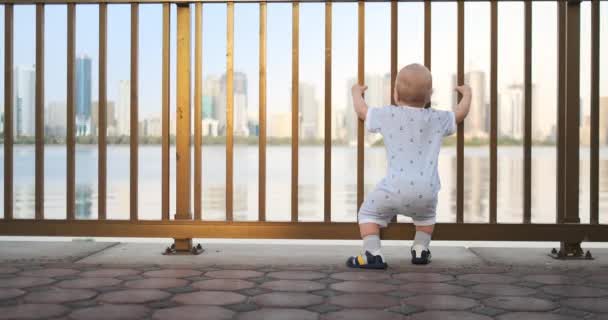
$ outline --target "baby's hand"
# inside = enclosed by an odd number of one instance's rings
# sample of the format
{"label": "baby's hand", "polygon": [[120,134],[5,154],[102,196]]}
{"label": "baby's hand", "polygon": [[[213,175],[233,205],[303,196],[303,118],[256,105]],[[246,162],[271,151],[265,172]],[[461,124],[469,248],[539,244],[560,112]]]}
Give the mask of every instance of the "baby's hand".
{"label": "baby's hand", "polygon": [[354,84],[351,89],[353,97],[354,96],[362,96],[363,93],[366,89],[367,91],[367,86],[364,85]]}
{"label": "baby's hand", "polygon": [[471,88],[469,85],[463,84],[465,85],[455,87],[456,92],[457,91],[463,96],[471,95]]}

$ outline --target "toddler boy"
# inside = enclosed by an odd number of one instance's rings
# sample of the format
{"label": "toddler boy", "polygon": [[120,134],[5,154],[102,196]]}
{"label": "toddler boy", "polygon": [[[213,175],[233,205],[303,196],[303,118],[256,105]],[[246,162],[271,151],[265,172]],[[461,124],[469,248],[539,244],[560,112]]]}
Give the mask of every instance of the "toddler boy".
{"label": "toddler boy", "polygon": [[387,269],[387,263],[381,252],[380,237],[380,228],[386,227],[388,223],[395,215],[400,214],[411,217],[416,228],[416,232],[411,254],[413,264],[428,264],[431,260],[429,245],[435,222],[437,201],[440,184],[437,168],[438,157],[443,137],[453,134],[456,130],[457,124],[463,121],[469,111],[471,99],[470,87],[465,85],[454,88],[462,94],[462,99],[453,111],[444,111],[424,107],[429,104],[432,93],[432,77],[430,72],[425,66],[418,64],[410,64],[399,71],[393,93],[396,104],[377,108],[368,108],[362,96],[367,86],[353,85],[352,90],[353,104],[358,117],[365,121],[367,131],[382,134],[387,152],[388,167],[387,174],[367,196],[358,213],[360,232],[363,242],[363,253],[349,258],[346,263],[348,267],[371,269]]}

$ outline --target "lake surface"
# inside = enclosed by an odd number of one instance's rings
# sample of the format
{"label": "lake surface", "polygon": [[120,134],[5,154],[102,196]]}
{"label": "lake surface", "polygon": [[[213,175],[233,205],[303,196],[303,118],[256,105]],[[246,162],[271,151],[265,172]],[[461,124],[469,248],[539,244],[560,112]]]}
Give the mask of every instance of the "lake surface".
{"label": "lake surface", "polygon": [[[523,189],[523,149],[519,146],[501,146],[498,150],[498,222],[518,222],[522,221]],[[465,222],[487,222],[489,218],[489,147],[466,146],[465,150],[464,197]],[[299,216],[301,221],[322,221],[324,192],[323,146],[300,146],[299,175]],[[356,221],[356,147],[334,146],[332,150],[332,221]],[[236,145],[234,149],[234,220],[256,220],[258,216],[258,146]],[[555,147],[534,147],[532,151],[532,222],[551,223],[555,221],[556,159]],[[291,148],[287,146],[267,146],[267,219],[273,221],[286,221],[290,220]],[[225,146],[204,146],[203,150],[202,199],[204,220],[223,220],[225,216]],[[139,218],[149,220],[161,219],[161,147],[157,145],[144,145],[139,147]],[[129,219],[129,145],[110,145],[108,149],[108,184],[107,219]],[[97,145],[78,145],[76,156],[76,218],[81,219],[95,219],[97,215]],[[48,219],[64,219],[66,215],[66,147],[61,145],[47,145],[45,149],[45,214]],[[19,218],[34,218],[34,145],[15,145],[14,150],[14,217]],[[439,168],[442,184],[438,205],[438,222],[453,222],[456,218],[456,151],[454,146],[443,148],[440,155]],[[387,168],[384,147],[370,147],[365,150],[365,191],[369,192],[383,176]],[[580,212],[582,222],[589,222],[589,149],[581,147]],[[608,223],[608,207],[608,148],[603,148],[600,153],[600,222]],[[175,149],[171,150],[171,215],[175,214]],[[4,165],[4,152],[0,148],[0,164]],[[399,221],[410,221],[405,217],[400,217]],[[0,202],[5,201],[0,191]],[[0,180],[5,172],[0,170]]]}

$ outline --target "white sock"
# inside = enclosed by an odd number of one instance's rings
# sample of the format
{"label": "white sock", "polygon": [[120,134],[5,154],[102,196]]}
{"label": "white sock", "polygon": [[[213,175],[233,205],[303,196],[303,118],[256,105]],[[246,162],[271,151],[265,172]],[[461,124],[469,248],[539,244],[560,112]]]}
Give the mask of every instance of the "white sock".
{"label": "white sock", "polygon": [[431,240],[431,234],[421,231],[416,231],[414,241],[412,248],[412,250],[416,250],[416,255],[420,257],[422,250],[427,250]]}
{"label": "white sock", "polygon": [[379,235],[369,235],[363,238],[363,247],[364,251],[369,251],[371,254],[376,255],[381,255],[383,258],[381,251],[381,246],[380,239]]}

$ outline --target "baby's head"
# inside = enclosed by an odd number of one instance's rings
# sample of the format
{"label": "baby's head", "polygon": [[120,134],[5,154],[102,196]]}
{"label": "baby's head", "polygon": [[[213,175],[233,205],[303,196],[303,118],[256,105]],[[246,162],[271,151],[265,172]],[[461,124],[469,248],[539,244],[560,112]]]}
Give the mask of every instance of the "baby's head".
{"label": "baby's head", "polygon": [[432,93],[432,76],[428,68],[420,64],[415,63],[406,66],[400,70],[395,81],[394,98],[395,102],[399,105],[405,105],[417,107],[423,107],[429,103]]}

